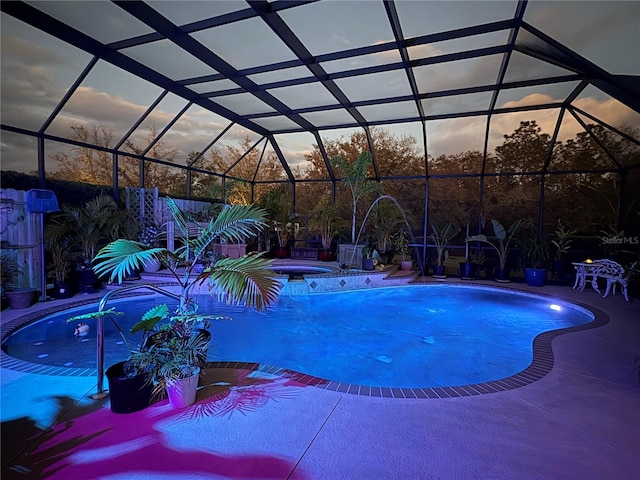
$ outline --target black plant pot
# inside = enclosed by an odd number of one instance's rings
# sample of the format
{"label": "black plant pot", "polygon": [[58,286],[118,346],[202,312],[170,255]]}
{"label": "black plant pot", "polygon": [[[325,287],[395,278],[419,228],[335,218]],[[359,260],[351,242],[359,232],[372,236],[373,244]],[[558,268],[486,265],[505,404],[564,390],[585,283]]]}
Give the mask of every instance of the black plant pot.
{"label": "black plant pot", "polygon": [[506,283],[510,282],[511,281],[509,277],[509,269],[505,268],[499,268],[496,275],[495,280],[499,282]]}
{"label": "black plant pot", "polygon": [[111,410],[115,413],[132,413],[143,409],[149,406],[151,400],[152,386],[148,379],[148,375],[125,376],[124,369],[125,362],[120,362],[113,365],[106,370],[106,374],[109,386]]}
{"label": "black plant pot", "polygon": [[458,265],[460,265],[460,276],[462,279],[469,280],[476,278],[476,264],[469,262],[462,262]]}
{"label": "black plant pot", "polygon": [[433,268],[434,274],[433,272],[433,277],[439,278],[443,278],[446,277],[446,270],[444,265],[434,265]]}
{"label": "black plant pot", "polygon": [[526,283],[530,286],[543,287],[546,283],[547,273],[547,269],[533,268],[525,268],[525,277]]}
{"label": "black plant pot", "polygon": [[72,297],[75,293],[74,286],[70,283],[55,283],[53,288],[50,292],[51,297],[58,299],[64,299]]}
{"label": "black plant pot", "polygon": [[75,271],[76,285],[76,291],[78,292],[95,293],[100,286],[102,281],[98,278],[95,274],[91,268],[80,268]]}

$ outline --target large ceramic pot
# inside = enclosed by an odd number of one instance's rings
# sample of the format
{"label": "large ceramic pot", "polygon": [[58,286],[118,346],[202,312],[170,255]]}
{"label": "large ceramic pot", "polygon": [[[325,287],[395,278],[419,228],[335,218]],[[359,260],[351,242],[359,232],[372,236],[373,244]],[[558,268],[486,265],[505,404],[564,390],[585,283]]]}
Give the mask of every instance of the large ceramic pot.
{"label": "large ceramic pot", "polygon": [[319,260],[328,262],[329,261],[333,261],[336,259],[336,255],[329,249],[319,249],[318,254],[318,258]]}
{"label": "large ceramic pot", "polygon": [[143,409],[150,405],[152,388],[147,375],[125,376],[124,369],[125,362],[119,362],[108,368],[105,373],[108,381],[110,394],[110,404],[111,410],[115,413],[132,413]]}
{"label": "large ceramic pot", "polygon": [[469,262],[460,262],[460,277],[465,280],[470,280],[476,278],[476,264]]}
{"label": "large ceramic pot", "polygon": [[502,283],[508,283],[511,281],[509,277],[509,269],[507,268],[499,268],[496,275],[495,280]]}
{"label": "large ceramic pot", "polygon": [[411,260],[400,261],[400,269],[404,271],[410,271],[412,267],[413,263]]}
{"label": "large ceramic pot", "polygon": [[24,309],[29,307],[35,302],[36,288],[18,288],[13,290],[7,291],[4,294],[8,301],[9,307],[14,310],[17,309]]}
{"label": "large ceramic pot", "polygon": [[434,265],[433,270],[434,270],[433,277],[436,278],[446,278],[446,273],[445,266],[443,265]]}
{"label": "large ceramic pot", "polygon": [[530,286],[543,287],[546,283],[547,269],[530,268],[525,268],[525,277],[526,283]]}
{"label": "large ceramic pot", "polygon": [[161,263],[159,260],[154,258],[155,259],[150,259],[144,262],[144,266],[143,271],[147,273],[153,273],[158,272],[161,268]]}
{"label": "large ceramic pot", "polygon": [[289,258],[290,254],[290,249],[287,247],[281,247],[279,246],[275,248],[275,252],[274,253],[276,258],[280,259],[284,259]]}

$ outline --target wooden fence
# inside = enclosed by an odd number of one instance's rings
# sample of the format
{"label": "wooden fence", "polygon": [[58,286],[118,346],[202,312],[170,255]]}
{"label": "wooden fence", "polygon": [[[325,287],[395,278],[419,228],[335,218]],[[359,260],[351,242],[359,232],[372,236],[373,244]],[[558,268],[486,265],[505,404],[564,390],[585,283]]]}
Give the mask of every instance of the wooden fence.
{"label": "wooden fence", "polygon": [[1,253],[3,257],[14,260],[19,268],[19,274],[10,280],[10,285],[3,285],[4,288],[10,286],[17,288],[28,287],[41,288],[41,215],[27,212],[26,199],[27,195],[25,191],[10,189],[0,189],[0,231]]}
{"label": "wooden fence", "polygon": [[[1,253],[3,257],[14,260],[20,269],[18,275],[11,279],[10,284],[2,287],[30,287],[41,289],[42,283],[41,264],[42,260],[41,241],[41,214],[29,213],[27,209],[27,192],[21,190],[7,189],[0,189],[0,229]],[[126,206],[138,215],[152,221],[157,225],[166,227],[171,218],[166,207],[166,199],[158,196],[157,189],[127,189]],[[196,213],[204,210],[211,204],[207,202],[175,199],[176,203],[184,211]]]}

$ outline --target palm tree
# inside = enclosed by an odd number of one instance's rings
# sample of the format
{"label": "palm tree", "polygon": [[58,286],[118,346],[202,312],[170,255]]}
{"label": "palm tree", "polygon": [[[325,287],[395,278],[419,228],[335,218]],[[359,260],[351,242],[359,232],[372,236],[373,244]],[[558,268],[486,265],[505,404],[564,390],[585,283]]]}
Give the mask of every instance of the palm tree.
{"label": "palm tree", "polygon": [[[189,216],[183,212],[171,198],[167,198],[167,204],[176,226],[176,230],[181,245],[173,251],[163,247],[153,247],[130,239],[119,239],[110,243],[100,250],[96,256],[94,270],[97,275],[109,274],[112,281],[122,282],[124,277],[133,270],[142,268],[147,261],[156,259],[173,275],[180,285],[180,299],[179,314],[186,315],[194,311],[194,303],[191,297],[191,290],[194,286],[209,282],[221,296],[231,303],[243,303],[248,307],[261,310],[277,299],[280,285],[273,277],[270,260],[262,258],[262,254],[249,254],[236,259],[220,258],[202,272],[196,267],[202,260],[208,248],[216,241],[239,241],[244,238],[254,236],[266,226],[266,211],[253,205],[235,205],[224,208],[219,215],[205,226],[192,222]],[[194,224],[198,233],[194,236],[189,234],[194,232]]]}
{"label": "palm tree", "polygon": [[[167,304],[156,305],[144,314],[139,322],[132,327],[131,333],[144,331],[143,340],[137,350],[130,347],[131,357],[125,364],[124,371],[148,375],[156,393],[162,392],[169,385],[200,372],[206,361],[210,335],[203,335],[200,329],[210,321],[227,317],[213,313],[199,314],[197,301],[190,295],[193,287],[208,282],[212,290],[229,303],[241,304],[259,311],[265,309],[277,299],[281,285],[275,278],[271,265],[272,261],[262,258],[262,253],[245,255],[239,258],[218,258],[203,270],[196,267],[202,260],[209,246],[215,241],[235,241],[255,235],[266,226],[266,211],[253,205],[235,205],[226,207],[205,226],[193,222],[191,217],[183,212],[171,198],[167,198],[167,204],[182,244],[174,250],[147,245],[134,240],[118,239],[103,247],[95,257],[94,272],[98,275],[109,274],[111,279],[120,282],[133,270],[140,269],[148,260],[156,259],[171,273],[180,285],[179,304],[174,314],[170,316]],[[114,314],[113,309],[71,318],[67,321],[97,317]],[[123,330],[113,321],[127,343]],[[170,322],[160,324],[166,318]]]}
{"label": "palm tree", "polygon": [[372,161],[371,152],[361,152],[353,163],[348,162],[344,157],[337,157],[332,160],[332,165],[338,172],[341,177],[342,182],[350,189],[352,196],[352,211],[351,242],[355,245],[356,239],[356,227],[357,205],[358,201],[371,193],[381,191],[381,186],[379,182],[367,179],[367,174],[368,168]]}

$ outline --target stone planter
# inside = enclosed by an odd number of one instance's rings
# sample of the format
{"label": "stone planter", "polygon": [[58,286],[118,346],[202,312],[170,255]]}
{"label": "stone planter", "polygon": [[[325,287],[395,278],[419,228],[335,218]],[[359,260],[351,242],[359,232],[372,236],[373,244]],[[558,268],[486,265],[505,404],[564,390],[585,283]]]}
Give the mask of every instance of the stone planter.
{"label": "stone planter", "polygon": [[36,289],[34,288],[19,288],[5,292],[5,295],[8,301],[9,307],[14,310],[18,309],[22,309],[30,307],[35,301]]}
{"label": "stone planter", "polygon": [[362,249],[367,246],[363,244],[338,244],[338,260],[339,264],[343,264],[349,266],[360,266],[362,263]]}

